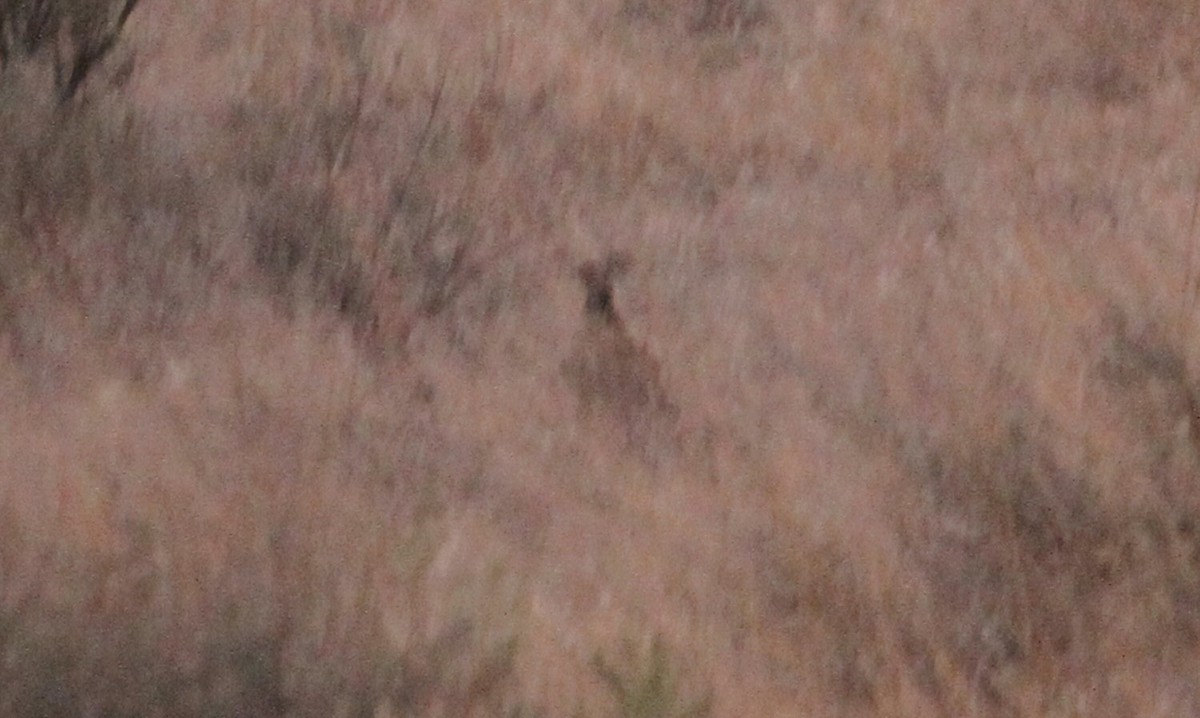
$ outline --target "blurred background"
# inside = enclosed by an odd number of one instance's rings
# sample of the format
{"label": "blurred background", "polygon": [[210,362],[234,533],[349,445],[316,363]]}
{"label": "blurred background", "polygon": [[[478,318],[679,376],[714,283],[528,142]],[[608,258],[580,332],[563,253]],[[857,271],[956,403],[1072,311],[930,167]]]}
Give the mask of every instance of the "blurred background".
{"label": "blurred background", "polygon": [[1200,342],[1196,301],[1200,276],[1200,7],[1180,0],[450,0],[0,0],[0,714],[15,716],[620,716],[1180,716],[1200,713]]}

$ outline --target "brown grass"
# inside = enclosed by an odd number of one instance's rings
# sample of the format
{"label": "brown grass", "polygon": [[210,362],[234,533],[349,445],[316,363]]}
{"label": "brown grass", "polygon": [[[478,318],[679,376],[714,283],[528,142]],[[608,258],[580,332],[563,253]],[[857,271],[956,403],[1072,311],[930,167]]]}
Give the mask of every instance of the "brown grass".
{"label": "brown grass", "polygon": [[[1196,328],[1200,186],[1200,13],[1184,2],[1061,0],[1039,3],[731,0],[198,2],[138,3],[114,42],[68,94],[54,56],[85,42],[65,29],[55,44],[22,50],[0,14],[0,626],[0,715],[667,716],[698,715],[1108,716],[1188,715],[1200,711],[1200,412]],[[68,19],[105,5],[61,2]]]}

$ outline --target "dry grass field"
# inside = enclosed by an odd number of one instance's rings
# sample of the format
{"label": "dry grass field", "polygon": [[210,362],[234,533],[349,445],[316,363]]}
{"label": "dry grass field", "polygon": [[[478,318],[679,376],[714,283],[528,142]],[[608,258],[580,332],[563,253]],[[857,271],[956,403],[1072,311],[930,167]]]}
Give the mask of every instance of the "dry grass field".
{"label": "dry grass field", "polygon": [[657,718],[770,716],[1121,717],[1200,715],[1200,6],[1181,0],[195,0],[0,0],[0,716],[372,716]]}

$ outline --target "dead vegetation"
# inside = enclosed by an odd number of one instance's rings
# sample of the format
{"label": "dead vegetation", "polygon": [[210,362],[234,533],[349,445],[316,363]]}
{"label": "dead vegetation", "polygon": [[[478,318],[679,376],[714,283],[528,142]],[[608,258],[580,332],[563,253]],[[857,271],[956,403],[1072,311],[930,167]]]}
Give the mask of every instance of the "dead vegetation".
{"label": "dead vegetation", "polygon": [[1184,2],[1058,0],[1040,4],[635,0],[376,4],[365,2],[0,2],[0,714],[9,715],[743,716],[752,715],[1118,716],[1197,713],[1200,634],[1200,402],[1197,398],[1195,279],[1200,15]]}
{"label": "dead vegetation", "polygon": [[72,100],[89,75],[114,51],[125,25],[141,0],[6,0],[0,7],[0,67],[40,54],[49,54],[52,58],[54,86],[61,102]]}

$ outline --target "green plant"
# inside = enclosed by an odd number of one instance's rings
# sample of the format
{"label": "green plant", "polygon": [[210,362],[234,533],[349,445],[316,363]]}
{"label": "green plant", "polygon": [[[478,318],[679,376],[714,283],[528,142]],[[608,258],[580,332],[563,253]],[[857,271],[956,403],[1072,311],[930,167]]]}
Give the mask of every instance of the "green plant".
{"label": "green plant", "polygon": [[670,669],[666,649],[660,636],[656,636],[651,645],[649,655],[643,664],[627,675],[622,675],[598,653],[593,656],[592,667],[615,698],[621,718],[699,718],[710,715],[712,708],[711,692],[703,698],[689,704],[680,697],[676,674]]}

